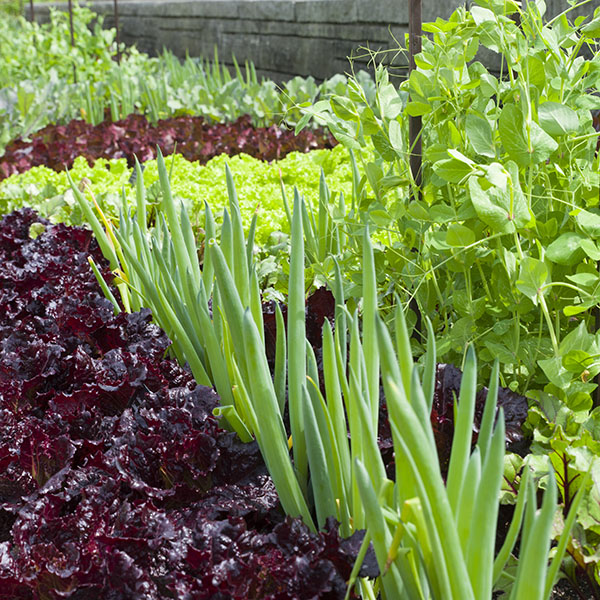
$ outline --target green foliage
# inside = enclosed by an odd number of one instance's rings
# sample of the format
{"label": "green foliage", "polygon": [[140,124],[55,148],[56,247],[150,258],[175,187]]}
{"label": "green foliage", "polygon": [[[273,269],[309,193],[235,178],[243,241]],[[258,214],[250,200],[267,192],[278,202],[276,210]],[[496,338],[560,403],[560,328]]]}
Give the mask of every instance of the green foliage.
{"label": "green foliage", "polygon": [[[598,319],[600,192],[598,138],[590,111],[600,109],[597,35],[600,10],[570,23],[566,13],[544,22],[545,3],[480,2],[469,11],[460,8],[448,19],[424,25],[423,49],[409,78],[396,88],[384,67],[377,68],[375,97],[356,80],[349,81],[349,94],[316,103],[305,110],[305,117],[327,126],[364,166],[364,177],[355,177],[353,204],[360,206],[363,220],[386,230],[375,250],[380,304],[394,304],[394,291],[413,301],[421,315],[431,318],[438,340],[440,359],[462,365],[469,345],[475,345],[485,374],[499,358],[502,383],[532,399],[530,426],[534,436],[534,456],[525,461],[515,456],[506,462],[504,499],[515,501],[521,468],[532,469],[537,478],[548,476],[547,456],[557,474],[558,489],[567,508],[579,487],[589,487],[565,569],[573,577],[575,565],[586,570],[599,583],[596,506],[599,495],[597,409],[591,411],[596,376],[600,373]],[[422,116],[422,185],[418,190],[409,166],[408,124],[410,116]],[[352,289],[361,250],[353,214],[337,223],[354,243],[347,247],[355,256],[345,258],[346,289]],[[501,57],[502,72],[497,77],[478,61],[478,48],[494,51]],[[510,597],[533,597],[533,590],[508,583]],[[412,345],[417,347],[422,331],[413,331]],[[564,521],[555,526],[555,537],[565,532]],[[363,153],[369,140],[375,149],[370,157]],[[541,573],[531,566],[531,583]],[[537,593],[548,588],[538,581]],[[591,470],[591,484],[582,481]]]}
{"label": "green foliage", "polygon": [[[550,361],[561,363],[561,341],[583,321],[589,332],[594,328],[597,299],[600,225],[597,138],[590,109],[600,108],[598,52],[592,25],[600,19],[598,12],[572,26],[564,13],[547,24],[543,19],[545,4],[528,1],[521,10],[515,3],[479,3],[470,12],[460,8],[448,19],[424,25],[423,51],[417,58],[417,67],[397,89],[385,68],[377,68],[374,98],[357,79],[349,81],[349,94],[313,104],[304,114],[329,127],[336,137],[354,151],[366,174],[354,189],[364,220],[386,228],[385,245],[377,249],[376,261],[382,268],[381,290],[401,290],[413,296],[421,314],[429,316],[438,335],[441,359],[461,364],[467,344],[474,343],[485,366],[500,356],[502,380],[514,390],[542,389],[547,383]],[[591,406],[592,383],[577,381],[583,369],[554,379],[552,391],[571,407]],[[409,167],[408,119],[416,114],[423,117],[422,189],[416,190]],[[501,55],[502,73],[495,77],[478,59],[478,48],[493,50]],[[374,159],[362,154],[369,139],[374,145]]]}
{"label": "green foliage", "polygon": [[[585,571],[597,591],[600,583],[600,568],[597,551],[600,540],[600,409],[573,411],[550,394],[541,392],[533,395],[537,403],[532,407],[529,420],[534,440],[531,448],[532,454],[526,458],[526,464],[536,472],[543,484],[548,472],[547,456],[557,476],[558,491],[565,507],[569,506],[574,496],[583,485],[587,473],[591,474],[592,484],[581,505],[570,546],[569,554],[562,569],[575,581],[575,568]],[[517,472],[523,463],[523,458],[513,457]],[[561,531],[563,520],[559,519],[555,525],[557,532]]]}
{"label": "green foliage", "polygon": [[[199,115],[215,121],[232,121],[245,114],[250,114],[256,126],[266,126],[284,120],[293,125],[301,116],[297,105],[314,102],[321,96],[331,93],[343,93],[347,86],[346,76],[338,75],[318,85],[313,78],[294,78],[279,88],[271,81],[258,78],[253,65],[249,62],[240,67],[233,57],[233,73],[219,62],[216,52],[213,62],[205,58],[186,58],[183,62],[167,51],[157,58],[151,58],[132,47],[121,47],[121,62],[115,62],[116,50],[115,29],[102,29],[103,18],[84,8],[74,6],[75,49],[71,48],[67,13],[51,10],[51,22],[43,25],[33,24],[21,17],[6,17],[0,21],[0,108],[0,153],[7,143],[18,136],[27,136],[50,122],[63,122],[80,117],[94,124],[103,121],[107,112],[115,121],[135,112],[146,114],[151,121],[184,114]],[[361,73],[362,81],[370,81],[366,73]]]}
{"label": "green foliage", "polygon": [[[335,337],[327,320],[323,332],[323,382],[319,381],[315,358],[305,335],[305,208],[297,189],[294,193],[287,330],[279,312],[276,372],[271,376],[264,343],[261,301],[253,256],[247,252],[254,240],[244,238],[236,189],[230,169],[225,170],[230,208],[224,210],[222,232],[218,244],[211,224],[203,239],[207,252],[201,269],[191,224],[184,206],[174,201],[164,160],[160,154],[157,161],[161,198],[155,227],[149,228],[124,207],[115,229],[98,210],[103,226],[77,186],[71,188],[119,282],[123,303],[128,311],[149,305],[154,317],[173,341],[172,350],[181,362],[188,362],[199,384],[214,384],[223,402],[216,412],[245,440],[256,439],[287,514],[301,515],[308,526],[322,528],[328,516],[335,516],[345,534],[366,527],[365,544],[373,543],[382,576],[376,585],[384,598],[488,600],[509,559],[523,520],[520,560],[510,598],[549,598],[584,489],[573,498],[555,556],[550,562],[551,527],[557,507],[556,488],[552,474],[539,512],[528,471],[523,477],[512,533],[495,559],[496,526],[505,450],[503,410],[495,428],[497,369],[493,376],[476,448],[471,452],[477,373],[474,351],[469,352],[458,406],[447,483],[442,476],[429,414],[434,393],[435,343],[430,337],[422,388],[414,365],[402,308],[396,314],[396,347],[377,310],[375,267],[368,227],[363,230],[363,289],[362,334],[357,311],[335,321]],[[394,481],[388,479],[377,442],[380,377],[383,382],[397,461]],[[287,382],[293,458],[291,462],[283,421],[284,399],[278,389]],[[146,215],[148,207],[138,166],[137,215]],[[374,586],[366,580],[360,584],[366,597],[374,597]],[[348,364],[343,358],[347,336],[350,350]],[[207,204],[205,223],[213,223]],[[108,294],[118,312],[117,301]]]}
{"label": "green foliage", "polygon": [[[282,243],[281,233],[289,234],[290,230],[282,202],[281,184],[289,190],[297,187],[310,206],[318,206],[321,171],[328,189],[336,190],[332,202],[336,201],[340,193],[350,198],[352,191],[352,174],[346,149],[341,145],[331,150],[319,150],[308,153],[291,153],[283,159],[269,164],[246,155],[228,156],[222,155],[210,160],[206,165],[188,161],[178,154],[166,159],[171,175],[171,189],[174,196],[183,199],[194,225],[204,227],[204,201],[208,201],[215,214],[219,215],[229,201],[227,188],[223,175],[226,163],[230,165],[238,192],[243,227],[247,230],[256,211],[260,216],[255,236],[256,242],[261,247]],[[24,173],[12,176],[0,183],[0,213],[5,213],[25,205],[33,207],[43,215],[68,224],[80,224],[85,221],[72,196],[66,172],[56,172],[45,167],[35,167]],[[71,178],[78,184],[85,179],[105,214],[114,219],[118,217],[121,201],[121,191],[124,185],[129,206],[135,206],[135,185],[129,184],[132,173],[124,159],[112,160],[98,159],[91,168],[81,156],[75,162],[70,172]],[[157,161],[149,161],[144,164],[144,180],[150,205],[149,219],[160,198]]]}

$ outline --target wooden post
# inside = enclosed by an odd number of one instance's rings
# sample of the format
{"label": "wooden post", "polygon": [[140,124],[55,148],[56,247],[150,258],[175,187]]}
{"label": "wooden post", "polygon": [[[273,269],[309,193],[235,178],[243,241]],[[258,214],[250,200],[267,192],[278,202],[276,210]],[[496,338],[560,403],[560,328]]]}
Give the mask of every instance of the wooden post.
{"label": "wooden post", "polygon": [[120,47],[119,24],[118,1],[114,0],[114,18],[116,34],[117,56],[117,61],[120,65],[121,60]]}
{"label": "wooden post", "polygon": [[[71,46],[74,51],[75,48],[74,36],[73,13],[72,0],[68,0],[69,21],[70,27]],[[77,79],[76,68],[75,62],[73,62],[73,67],[74,83],[77,83]]]}
{"label": "wooden post", "polygon": [[[413,197],[414,201],[419,200],[421,196],[422,170],[422,142],[421,138],[422,120],[419,115],[418,117],[409,117],[409,127],[410,169],[415,185]],[[422,0],[408,0],[409,36],[409,76],[416,67],[415,55],[421,52],[422,22]],[[408,306],[415,312],[416,322],[411,336],[419,342],[424,342],[422,316],[415,293]],[[412,248],[413,252],[417,252],[417,248]]]}
{"label": "wooden post", "polygon": [[34,9],[33,0],[30,0],[30,21],[33,23],[35,19]]}
{"label": "wooden post", "polygon": [[[593,397],[593,408],[600,406],[600,374],[598,374],[595,379],[595,383],[598,384]],[[595,328],[596,332],[600,331],[600,308],[597,304],[594,308]],[[598,262],[596,267],[600,268],[600,262]]]}
{"label": "wooden post", "polygon": [[[421,0],[408,0],[409,32],[409,75],[416,67],[414,56],[421,52],[422,21]],[[417,117],[409,117],[409,144],[411,149],[410,162],[411,173],[417,187],[420,188],[422,180],[421,164],[422,162],[422,143],[421,138],[422,120],[420,116]],[[415,200],[420,196],[419,190],[415,194]]]}

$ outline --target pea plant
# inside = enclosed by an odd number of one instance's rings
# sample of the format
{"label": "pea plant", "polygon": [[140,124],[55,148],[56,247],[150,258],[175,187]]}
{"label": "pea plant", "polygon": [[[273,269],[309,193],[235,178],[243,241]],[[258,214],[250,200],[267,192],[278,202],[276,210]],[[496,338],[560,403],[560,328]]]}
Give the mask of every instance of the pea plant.
{"label": "pea plant", "polygon": [[[438,352],[446,359],[462,362],[467,343],[474,343],[482,360],[491,364],[492,356],[501,358],[501,376],[511,388],[522,392],[550,381],[551,391],[573,408],[591,407],[592,378],[600,372],[595,326],[600,227],[597,134],[593,124],[593,111],[600,108],[597,38],[600,34],[600,14],[570,24],[565,13],[544,24],[544,2],[529,3],[522,9],[512,2],[481,2],[469,11],[461,8],[448,19],[424,25],[423,51],[416,59],[418,67],[397,89],[384,66],[376,70],[377,95],[370,99],[357,80],[351,82],[349,95],[323,100],[305,109],[305,122],[313,117],[330,128],[339,141],[351,148],[359,163],[364,155],[364,174],[356,189],[356,204],[364,219],[387,230],[377,251],[388,275],[386,281],[414,296],[419,312],[428,316],[441,336]],[[409,171],[408,116],[423,116],[423,178],[417,201],[413,201],[414,182]],[[495,76],[477,60],[480,50],[491,50],[501,57],[501,73]]]}
{"label": "pea plant", "polygon": [[[425,24],[422,50],[409,77],[397,84],[383,65],[376,68],[376,95],[368,94],[357,79],[350,82],[348,95],[336,95],[304,108],[305,120],[316,119],[349,148],[365,173],[355,181],[353,209],[338,221],[350,238],[358,220],[377,225],[375,256],[381,304],[393,305],[395,292],[411,300],[414,350],[422,343],[424,317],[430,318],[438,338],[438,356],[445,361],[463,365],[469,345],[475,345],[483,373],[489,371],[495,358],[499,359],[501,383],[531,398],[530,428],[535,456],[548,456],[561,473],[559,488],[566,503],[586,472],[598,470],[595,394],[600,366],[598,301],[600,237],[598,133],[593,123],[598,110],[600,10],[569,20],[573,2],[564,13],[547,20],[544,1],[522,3],[480,0],[468,11],[461,7],[448,18]],[[600,582],[593,548],[598,542],[594,502],[576,529],[578,551],[572,561]],[[420,187],[411,175],[408,121],[410,116],[421,116],[423,156]],[[356,285],[360,251],[346,261],[347,287]],[[576,427],[589,433],[585,450],[573,451]],[[497,57],[499,72],[491,72],[479,59],[485,54]]]}

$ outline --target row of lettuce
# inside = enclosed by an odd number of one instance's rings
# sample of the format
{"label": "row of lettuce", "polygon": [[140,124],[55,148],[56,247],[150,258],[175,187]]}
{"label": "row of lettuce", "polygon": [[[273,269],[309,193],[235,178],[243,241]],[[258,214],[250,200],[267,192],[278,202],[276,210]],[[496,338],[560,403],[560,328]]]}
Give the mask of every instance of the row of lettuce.
{"label": "row of lettuce", "polygon": [[[600,534],[598,410],[594,401],[600,351],[596,324],[600,227],[597,140],[591,111],[598,109],[596,55],[597,15],[571,25],[565,16],[545,23],[543,2],[520,9],[514,2],[483,2],[430,25],[415,72],[397,89],[385,68],[378,68],[374,85],[361,75],[347,80],[329,97],[295,109],[299,130],[311,120],[328,127],[342,145],[268,164],[246,157],[214,158],[204,167],[177,157],[147,163],[133,174],[124,161],[75,162],[70,178],[39,167],[0,184],[3,211],[30,203],[55,219],[91,223],[117,278],[120,297],[111,296],[115,310],[148,307],[174,342],[175,356],[190,365],[198,382],[214,385],[221,396],[221,414],[243,439],[257,439],[286,511],[320,527],[333,514],[347,534],[366,523],[384,576],[380,587],[387,597],[490,598],[492,589],[502,589],[507,598],[548,598],[560,567],[573,581],[585,573],[591,594],[598,598],[598,562],[595,557]],[[526,456],[504,455],[502,427],[489,424],[470,455],[474,378],[495,380],[530,399],[527,427],[533,441]],[[437,454],[426,416],[431,408],[433,339],[437,339],[437,359],[464,365],[468,375],[446,485],[432,459]],[[323,367],[307,352],[302,321],[305,289],[329,285],[338,305],[334,332],[323,332]],[[288,303],[287,339],[279,315],[274,378],[263,348],[258,303],[264,290]],[[397,461],[393,479],[387,479],[376,446],[380,374],[386,393]],[[419,190],[409,167],[408,119],[413,115],[424,119],[422,185]],[[516,505],[514,525],[495,563],[493,544],[500,486],[504,501]],[[476,60],[480,45],[503,55],[505,70],[498,78]],[[214,66],[211,81],[248,91],[254,77],[229,78]],[[288,401],[295,462],[290,464],[282,415]],[[519,531],[520,516],[525,515],[519,563],[513,563],[511,544]],[[533,483],[547,491],[537,514]],[[411,380],[412,355],[419,359],[420,375]],[[548,559],[550,539],[559,542],[554,560]],[[359,583],[366,598],[374,593],[370,582]],[[205,111],[207,115],[225,119],[232,114]],[[495,403],[492,395],[485,414],[492,415]],[[591,51],[591,58],[578,55],[584,46]],[[400,357],[401,373],[389,357]],[[479,361],[477,369],[470,348],[475,347]],[[202,81],[198,70],[188,80]],[[519,14],[520,28],[509,18]]]}
{"label": "row of lettuce", "polygon": [[[73,4],[74,47],[70,44],[69,14],[51,9],[49,22],[41,25],[23,18],[6,15],[0,21],[0,154],[9,142],[20,136],[27,137],[48,124],[82,119],[96,126],[108,117],[116,121],[134,113],[145,115],[153,124],[162,119],[186,115],[200,115],[213,122],[230,122],[248,114],[256,126],[267,126],[284,120],[293,126],[301,116],[297,106],[331,92],[343,93],[347,85],[347,78],[340,74],[318,85],[312,77],[305,78],[297,77],[279,87],[272,81],[258,77],[252,64],[238,65],[233,57],[234,66],[229,69],[220,63],[216,53],[213,61],[188,58],[183,62],[167,51],[159,57],[152,58],[133,47],[117,47],[115,30],[103,28],[103,18],[86,8]],[[373,90],[373,84],[366,72],[360,72],[360,79]]]}

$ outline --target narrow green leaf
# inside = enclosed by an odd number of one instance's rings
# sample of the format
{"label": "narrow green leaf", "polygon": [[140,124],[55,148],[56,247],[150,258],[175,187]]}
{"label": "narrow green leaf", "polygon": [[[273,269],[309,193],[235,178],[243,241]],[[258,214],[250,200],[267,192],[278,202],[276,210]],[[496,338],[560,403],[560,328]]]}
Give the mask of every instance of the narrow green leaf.
{"label": "narrow green leaf", "polygon": [[138,224],[144,236],[148,235],[147,234],[146,191],[144,183],[143,172],[136,156],[134,154],[135,163],[136,185],[136,196],[137,210],[136,215]]}
{"label": "narrow green leaf", "polygon": [[287,351],[286,342],[285,325],[281,309],[278,303],[275,304],[276,318],[276,350],[274,376],[274,382],[280,411],[282,415],[285,407],[287,376]]}
{"label": "narrow green leaf", "polygon": [[550,549],[552,524],[557,506],[557,489],[553,473],[551,470],[551,476],[544,494],[541,511],[536,515],[531,523],[531,529],[526,537],[525,544],[521,549],[516,579],[514,596],[514,600],[540,600],[544,598],[548,565],[548,554]]}
{"label": "narrow green leaf", "polygon": [[172,197],[169,179],[166,169],[165,162],[159,147],[157,147],[157,166],[162,194],[161,207],[167,216],[167,220],[178,263],[182,273],[188,272],[193,273],[193,267],[187,249],[183,232],[175,208],[175,204]]}
{"label": "narrow green leaf", "polygon": [[509,529],[505,537],[504,542],[494,561],[492,583],[496,584],[502,573],[510,556],[520,532],[527,498],[527,491],[529,487],[529,470],[527,467],[522,477],[513,515]]}
{"label": "narrow green leaf", "polygon": [[114,314],[117,315],[121,312],[117,301],[113,294],[96,265],[92,257],[88,257],[88,261],[97,280],[106,298],[110,300],[110,301],[113,306]]}
{"label": "narrow green leaf", "polygon": [[302,210],[303,202],[295,189],[294,200],[294,210],[292,220],[292,229],[288,305],[288,398],[293,445],[294,463],[302,488],[306,490],[308,471],[302,404],[304,400],[302,388],[306,380],[306,349],[304,270],[304,246]]}
{"label": "narrow green leaf", "polygon": [[[505,447],[505,438],[504,415],[502,407],[499,412],[497,425],[492,438],[491,443],[483,464],[480,483],[476,490],[470,530],[470,537],[466,554],[467,565],[474,593],[477,598],[491,598],[493,586],[493,570],[499,503],[498,499],[502,482]],[[473,495],[471,481],[467,478],[463,490],[463,498]],[[491,404],[492,400],[488,399],[487,403]]]}
{"label": "narrow green leaf", "polygon": [[429,318],[425,316],[425,320],[427,331],[427,340],[425,358],[425,362],[423,374],[423,392],[427,405],[427,411],[429,415],[432,409],[435,390],[436,372],[436,349],[435,336],[432,324]]}
{"label": "narrow green leaf", "polygon": [[491,443],[493,432],[494,419],[496,414],[496,410],[498,393],[499,367],[499,362],[496,358],[490,378],[489,386],[481,422],[477,441],[477,445],[480,450],[483,464],[485,462],[487,453]]}
{"label": "narrow green leaf", "polygon": [[249,380],[251,398],[256,403],[255,412],[262,417],[258,421],[262,443],[261,450],[285,511],[289,516],[302,516],[306,525],[314,531],[315,527],[301,488],[294,473],[294,469],[290,461],[286,434],[284,428],[264,350],[264,346],[249,310],[245,310],[243,317],[242,328],[244,342],[243,351],[247,358],[249,370],[253,375]]}
{"label": "narrow green leaf", "polygon": [[317,516],[317,525],[319,529],[323,528],[328,517],[337,515],[335,496],[332,488],[332,484],[336,477],[335,473],[330,471],[327,458],[330,445],[326,429],[320,421],[324,420],[323,416],[319,419],[316,411],[322,412],[319,404],[314,402],[306,387],[303,386],[304,401],[302,406],[304,419],[307,451],[307,455],[310,468],[311,485]]}
{"label": "narrow green leaf", "polygon": [[370,238],[368,223],[364,227],[363,242],[363,324],[363,342],[365,354],[366,373],[370,407],[373,430],[377,429],[379,406],[379,355],[376,326],[377,308],[377,284],[373,250]]}
{"label": "narrow green leaf", "polygon": [[460,389],[458,409],[456,419],[447,479],[448,500],[455,516],[458,512],[458,504],[462,491],[470,453],[475,404],[477,364],[473,347],[469,345]]}

